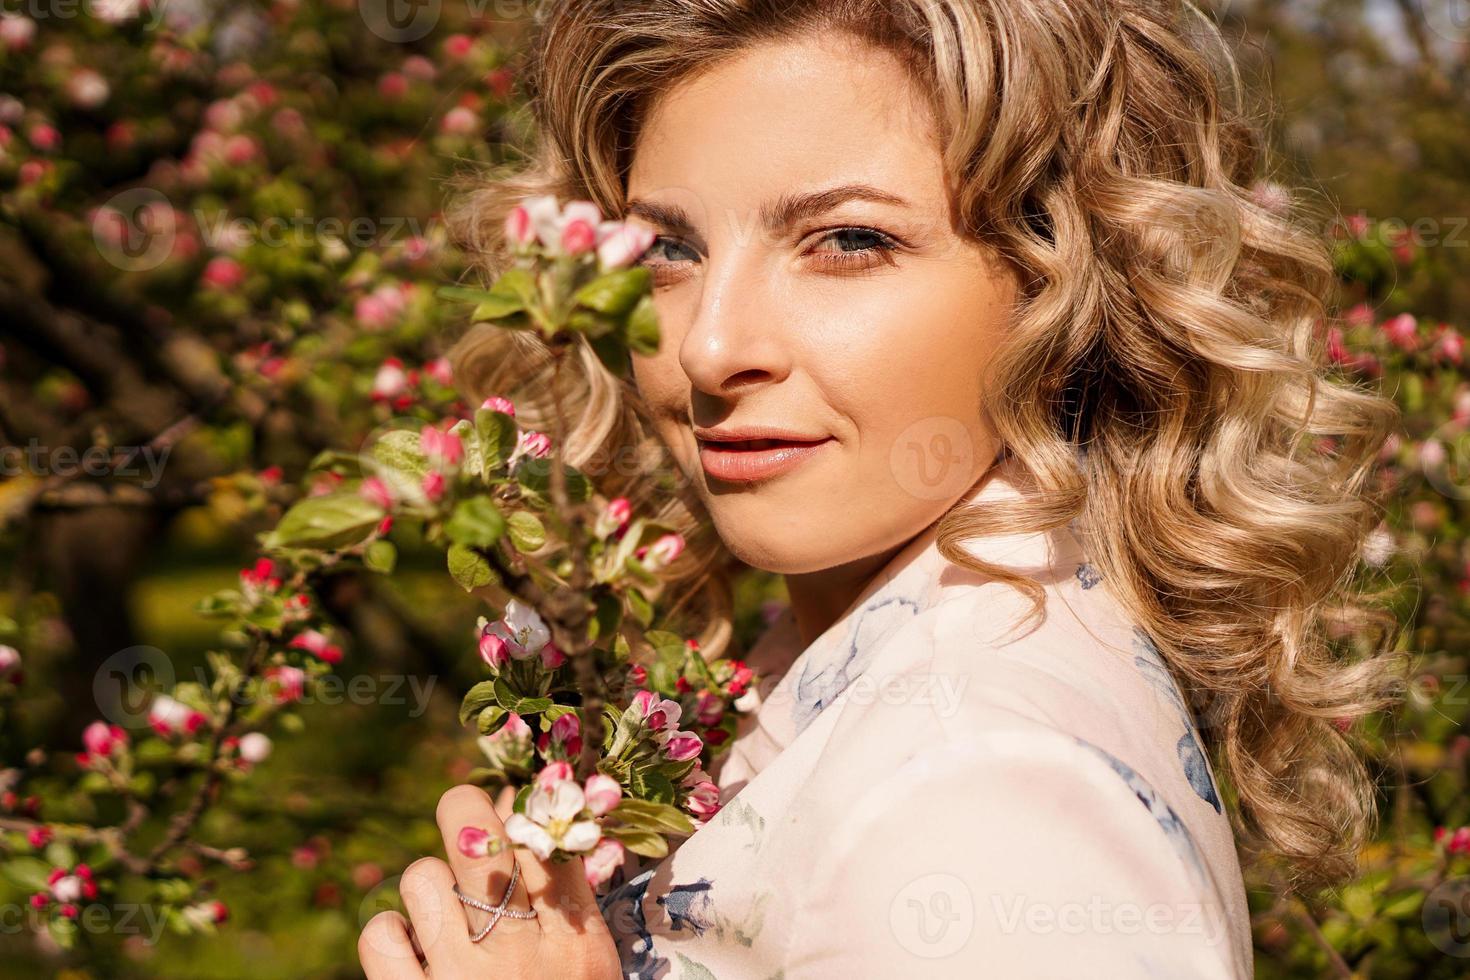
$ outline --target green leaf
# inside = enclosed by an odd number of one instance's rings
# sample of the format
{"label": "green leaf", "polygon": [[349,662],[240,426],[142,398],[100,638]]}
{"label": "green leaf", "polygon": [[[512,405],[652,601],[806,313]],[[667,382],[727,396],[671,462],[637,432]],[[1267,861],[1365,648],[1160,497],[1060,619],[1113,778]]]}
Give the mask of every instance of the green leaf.
{"label": "green leaf", "polygon": [[76,923],[68,918],[59,917],[51,919],[47,922],[47,927],[52,937],[60,948],[70,950],[76,945],[79,929]]}
{"label": "green leaf", "polygon": [[589,343],[599,360],[610,373],[619,378],[626,378],[630,365],[627,346],[618,336],[608,335],[589,339]]}
{"label": "green leaf", "polygon": [[49,891],[47,879],[52,867],[40,858],[25,856],[9,859],[0,865],[0,871],[6,879],[27,891]]}
{"label": "green leaf", "polygon": [[635,769],[630,775],[629,783],[636,796],[652,801],[672,804],[676,797],[676,792],[671,780],[657,771]]}
{"label": "green leaf", "polygon": [[610,592],[603,591],[598,593],[595,599],[595,612],[588,628],[588,639],[593,642],[602,636],[612,635],[618,628],[622,615],[622,603],[616,595]]}
{"label": "green leaf", "polygon": [[548,697],[534,697],[532,698],[523,698],[513,707],[517,714],[527,716],[544,712],[555,703]]}
{"label": "green leaf", "polygon": [[420,448],[421,438],[419,433],[405,429],[395,429],[376,439],[371,446],[370,455],[380,465],[399,474],[398,481],[417,486],[428,472],[429,466],[427,458]]}
{"label": "green leaf", "polygon": [[482,454],[482,476],[488,479],[505,465],[518,443],[519,430],[513,417],[505,413],[480,407],[476,412],[474,419],[475,429],[480,441]]}
{"label": "green leaf", "polygon": [[499,277],[488,291],[461,287],[442,287],[435,293],[441,297],[453,300],[477,303],[472,316],[476,320],[498,320],[526,310],[535,294],[535,280],[529,270],[517,267],[509,270]]}
{"label": "green leaf", "polygon": [[[549,500],[550,496],[550,478],[552,462],[552,456],[541,457],[523,456],[516,466],[515,478],[525,488]],[[591,489],[590,484],[586,477],[572,466],[564,466],[568,497],[571,502],[582,502],[588,499]]]}
{"label": "green leaf", "polygon": [[528,511],[517,511],[510,516],[508,520],[511,541],[517,550],[523,553],[532,553],[543,547],[546,541],[546,532],[543,523],[533,514]]}
{"label": "green leaf", "polygon": [[569,329],[582,334],[591,339],[615,334],[621,324],[620,320],[588,309],[576,309],[569,315],[567,322]]}
{"label": "green leaf", "polygon": [[447,553],[447,563],[449,572],[456,582],[467,592],[494,583],[498,578],[486,557],[471,548],[457,543],[450,546]]}
{"label": "green leaf", "polygon": [[465,695],[459,710],[459,721],[461,725],[466,724],[470,717],[485,707],[496,703],[495,682],[491,679],[474,684]]}
{"label": "green leaf", "polygon": [[497,704],[492,704],[482,710],[477,720],[477,729],[480,735],[489,735],[499,728],[502,720],[508,716],[509,712]]}
{"label": "green leaf", "polygon": [[494,503],[487,497],[481,496],[467,499],[457,505],[445,526],[446,533],[456,543],[482,549],[490,548],[498,542],[506,527],[506,520]]}
{"label": "green leaf", "polygon": [[496,700],[500,706],[512,712],[523,699],[519,692],[515,691],[504,676],[494,679],[494,688]]}
{"label": "green leaf", "polygon": [[630,588],[626,594],[629,611],[641,626],[648,627],[653,621],[654,611],[652,606],[639,590]]}
{"label": "green leaf", "polygon": [[667,840],[660,834],[643,830],[609,828],[605,832],[619,840],[626,849],[642,856],[658,859],[666,856],[668,852]]}
{"label": "green leaf", "polygon": [[267,547],[315,548],[329,550],[344,547],[358,542],[375,528],[385,515],[384,509],[354,492],[338,492],[303,499],[294,505],[284,516],[274,531],[267,536]]}
{"label": "green leaf", "polygon": [[635,353],[649,355],[657,352],[660,345],[660,332],[655,307],[650,296],[645,295],[629,315],[624,332],[628,348]]}
{"label": "green leaf", "polygon": [[692,822],[686,814],[675,806],[632,797],[624,797],[610,815],[626,823],[667,832],[690,834],[694,829]]}
{"label": "green leaf", "polygon": [[641,297],[646,295],[651,279],[651,271],[645,266],[633,266],[604,274],[587,283],[573,295],[576,302],[598,312],[611,316],[621,316],[631,310]]}
{"label": "green leaf", "polygon": [[371,570],[385,574],[391,574],[396,564],[397,550],[391,542],[380,539],[369,545],[364,554],[364,564]]}

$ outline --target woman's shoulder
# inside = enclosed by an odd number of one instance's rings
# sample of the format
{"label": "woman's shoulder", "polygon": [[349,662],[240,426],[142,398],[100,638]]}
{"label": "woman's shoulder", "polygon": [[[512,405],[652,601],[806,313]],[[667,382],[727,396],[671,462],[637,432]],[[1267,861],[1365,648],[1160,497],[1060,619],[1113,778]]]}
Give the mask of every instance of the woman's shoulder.
{"label": "woman's shoulder", "polygon": [[[1175,935],[1179,948],[1157,954],[1176,966],[1197,955],[1215,966],[1192,975],[1249,975],[1250,937],[1234,837],[1203,747],[1204,737],[1149,636],[1131,622],[1089,569],[1080,565],[1077,575],[1048,584],[1044,617],[1030,630],[1011,629],[1029,603],[996,582],[954,589],[889,633],[862,676],[849,685],[849,701],[826,748],[827,762],[856,753],[850,765],[868,769],[870,756],[882,756],[881,772],[846,816],[827,853],[834,874],[855,852],[905,827],[917,840],[946,843],[927,858],[937,866],[949,855],[945,873],[989,890],[989,901],[1002,894],[1026,907],[1040,893],[1071,909],[1085,892],[1114,907],[1179,918],[1177,929],[1223,933],[1224,952],[1203,934]],[[991,939],[986,947],[1009,949],[1023,957],[1026,943]],[[1088,948],[1073,942],[1067,956]]]}

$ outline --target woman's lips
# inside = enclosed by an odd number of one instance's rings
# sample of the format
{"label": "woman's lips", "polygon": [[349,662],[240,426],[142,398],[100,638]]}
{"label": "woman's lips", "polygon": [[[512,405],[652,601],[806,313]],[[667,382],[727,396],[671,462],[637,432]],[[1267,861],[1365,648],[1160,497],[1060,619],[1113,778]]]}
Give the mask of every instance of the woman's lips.
{"label": "woman's lips", "polygon": [[768,479],[787,473],[821,451],[833,438],[829,438],[810,442],[798,442],[769,439],[734,441],[699,440],[699,453],[702,466],[708,476],[726,482],[751,482]]}

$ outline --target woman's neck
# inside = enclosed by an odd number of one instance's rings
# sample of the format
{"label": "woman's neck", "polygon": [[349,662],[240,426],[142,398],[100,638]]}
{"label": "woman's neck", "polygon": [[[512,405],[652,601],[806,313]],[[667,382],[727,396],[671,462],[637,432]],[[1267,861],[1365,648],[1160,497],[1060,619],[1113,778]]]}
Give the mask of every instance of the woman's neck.
{"label": "woman's neck", "polygon": [[819,571],[784,576],[792,612],[803,648],[809,645],[841,617],[878,573],[908,542],[903,542],[883,552]]}

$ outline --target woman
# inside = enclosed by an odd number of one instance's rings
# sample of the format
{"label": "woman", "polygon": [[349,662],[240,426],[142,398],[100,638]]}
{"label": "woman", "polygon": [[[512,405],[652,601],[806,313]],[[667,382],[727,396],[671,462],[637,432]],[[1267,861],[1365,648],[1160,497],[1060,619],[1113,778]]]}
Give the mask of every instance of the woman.
{"label": "woman", "polygon": [[[509,207],[531,193],[588,199],[657,233],[641,262],[652,270],[663,341],[623,388],[584,351],[581,376],[563,393],[581,412],[568,454],[608,489],[661,508],[692,543],[671,571],[709,650],[730,640],[724,556],[782,575],[792,602],[747,657],[765,678],[716,777],[723,809],[664,860],[621,868],[607,894],[594,896],[577,863],[545,864],[524,850],[468,859],[450,846],[463,826],[502,827],[488,796],[474,786],[450,789],[437,810],[450,860],[420,859],[402,879],[409,919],[385,912],[365,928],[360,947],[368,976],[720,977],[1251,976],[1251,940],[1237,847],[1307,885],[1345,876],[1373,821],[1372,785],[1337,722],[1384,704],[1385,655],[1348,657],[1335,639],[1354,633],[1381,651],[1385,619],[1351,588],[1360,543],[1381,516],[1367,489],[1376,452],[1395,421],[1393,403],[1324,376],[1320,324],[1332,268],[1319,238],[1250,193],[1261,164],[1256,136],[1225,90],[1232,66],[1208,20],[1178,3],[1058,0],[578,0],[542,8],[527,78],[542,141],[528,165],[467,197],[460,228],[492,272],[505,258],[495,236]],[[547,362],[528,334],[482,330],[460,344],[456,376],[491,394]],[[510,886],[515,911],[476,943],[487,917],[456,902],[453,886],[492,903]],[[648,431],[673,459],[673,488],[641,465]]]}

